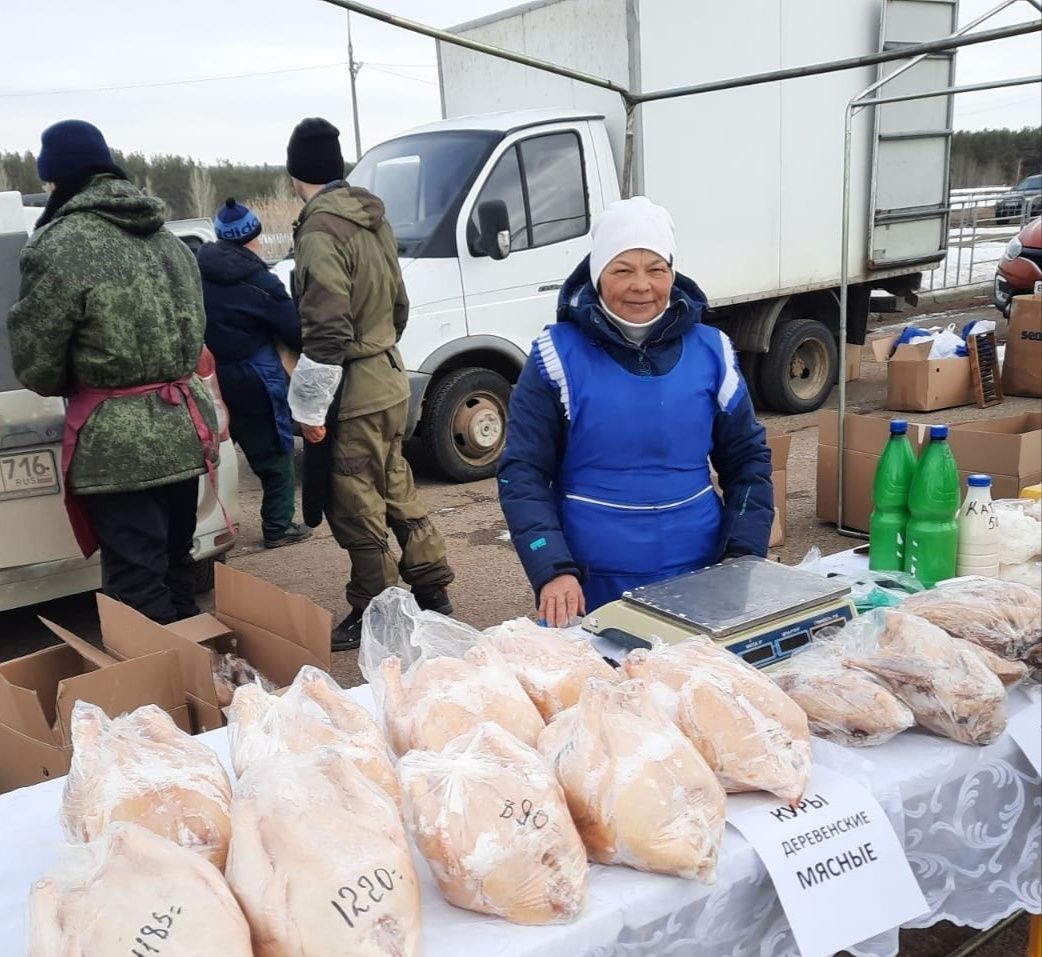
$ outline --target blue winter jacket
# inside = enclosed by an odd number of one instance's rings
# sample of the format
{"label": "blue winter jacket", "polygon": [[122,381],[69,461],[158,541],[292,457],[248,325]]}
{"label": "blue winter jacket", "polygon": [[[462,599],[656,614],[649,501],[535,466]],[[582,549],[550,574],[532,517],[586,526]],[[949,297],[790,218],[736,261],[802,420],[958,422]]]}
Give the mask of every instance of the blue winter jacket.
{"label": "blue winter jacket", "polygon": [[277,340],[298,353],[301,348],[301,329],[296,307],[279,278],[271,273],[261,258],[244,247],[223,240],[202,245],[197,254],[202,280],[206,319],[205,343],[215,357],[220,388],[231,416],[273,414],[285,447],[292,448],[292,430],[287,401],[287,378],[275,347]]}
{"label": "blue winter jacket", "polygon": [[[559,495],[555,489],[568,441],[569,424],[558,387],[540,364],[534,347],[511,396],[506,447],[498,469],[500,502],[520,558],[537,597],[542,586],[560,574],[573,574],[583,580],[587,570],[571,555],[563,530]],[[710,459],[723,494],[723,513],[714,560],[746,554],[766,555],[774,511],[770,453],[762,426],[757,421],[744,383],[739,379],[739,397],[729,405],[730,411],[718,411],[705,428],[711,429],[712,447]],[[575,323],[588,338],[591,348],[604,349],[613,360],[634,375],[660,376],[672,370],[682,355],[684,336],[700,321],[707,308],[707,298],[693,281],[677,273],[666,312],[642,346],[631,343],[605,315],[589,276],[588,259],[580,263],[559,292],[557,323]],[[525,547],[520,543],[535,541],[539,548]]]}

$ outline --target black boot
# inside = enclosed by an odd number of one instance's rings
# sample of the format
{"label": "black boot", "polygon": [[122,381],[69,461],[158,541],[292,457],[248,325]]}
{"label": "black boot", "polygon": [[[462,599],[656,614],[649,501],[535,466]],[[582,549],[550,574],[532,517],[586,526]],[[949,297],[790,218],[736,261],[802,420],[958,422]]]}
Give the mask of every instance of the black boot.
{"label": "black boot", "polygon": [[305,541],[312,537],[313,530],[305,525],[292,522],[288,527],[272,537],[265,536],[264,543],[266,548],[277,548]]}
{"label": "black boot", "polygon": [[362,628],[362,612],[353,609],[349,615],[333,629],[331,637],[331,650],[335,652],[358,649],[361,640]]}
{"label": "black boot", "polygon": [[431,587],[429,588],[413,588],[413,595],[421,610],[430,610],[449,617],[453,612],[453,607],[447,595],[446,587]]}

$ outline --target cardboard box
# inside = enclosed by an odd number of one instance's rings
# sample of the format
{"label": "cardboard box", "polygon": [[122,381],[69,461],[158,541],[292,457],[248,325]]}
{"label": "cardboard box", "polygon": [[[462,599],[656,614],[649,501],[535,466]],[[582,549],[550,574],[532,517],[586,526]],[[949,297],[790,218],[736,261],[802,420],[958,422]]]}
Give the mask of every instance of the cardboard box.
{"label": "cardboard box", "polygon": [[128,662],[119,662],[59,626],[42,619],[45,625],[63,640],[61,644],[0,664],[0,792],[30,785],[68,773],[72,756],[71,717],[74,703],[80,699],[98,705],[112,718],[151,702],[164,709],[182,730],[190,731],[190,722],[176,656],[171,652],[156,652]]}
{"label": "cardboard box", "polygon": [[969,474],[982,473],[993,476],[992,495],[994,499],[1018,497],[1021,489],[1042,480],[1042,411],[952,425],[949,434],[949,439],[964,484]]}
{"label": "cardboard box", "polygon": [[861,365],[863,354],[864,346],[859,344],[846,343],[846,361],[845,365],[847,381],[855,381],[861,378]]}
{"label": "cardboard box", "polygon": [[768,547],[779,547],[785,543],[787,484],[787,465],[791,444],[791,435],[776,435],[767,437],[767,442],[772,454],[772,480],[775,510],[775,515]]}
{"label": "cardboard box", "polygon": [[331,613],[300,595],[292,594],[258,578],[218,563],[215,570],[215,613],[202,615],[168,626],[160,626],[128,607],[101,595],[97,596],[104,646],[116,659],[130,660],[162,648],[176,652],[181,668],[186,698],[196,731],[213,730],[224,724],[212,673],[211,650],[222,653],[234,651],[280,687],[288,686],[304,664],[330,670]]}
{"label": "cardboard box", "polygon": [[969,358],[929,359],[932,342],[908,343],[898,346],[892,358],[889,353],[898,336],[872,340],[871,345],[876,360],[887,364],[887,409],[894,411],[931,411],[975,403]]}
{"label": "cardboard box", "polygon": [[1002,388],[1004,394],[1035,397],[1042,397],[1042,295],[1014,297],[1002,370]]}

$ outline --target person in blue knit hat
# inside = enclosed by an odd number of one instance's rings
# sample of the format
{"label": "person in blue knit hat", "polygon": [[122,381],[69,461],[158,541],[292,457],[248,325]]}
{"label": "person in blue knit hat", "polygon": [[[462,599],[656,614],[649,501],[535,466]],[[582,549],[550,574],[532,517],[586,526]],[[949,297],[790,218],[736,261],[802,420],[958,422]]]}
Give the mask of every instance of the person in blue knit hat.
{"label": "person in blue knit hat", "polygon": [[296,308],[280,280],[269,271],[261,256],[262,223],[250,208],[229,197],[212,220],[218,242],[205,244],[197,251],[207,319],[205,341],[215,358],[218,380],[230,417],[230,432],[263,486],[261,517],[265,547],[275,548],[307,540],[312,534],[310,527],[295,522],[295,476],[293,460],[293,433],[287,397],[288,380],[276,347],[280,343],[297,354],[301,350],[301,328]]}

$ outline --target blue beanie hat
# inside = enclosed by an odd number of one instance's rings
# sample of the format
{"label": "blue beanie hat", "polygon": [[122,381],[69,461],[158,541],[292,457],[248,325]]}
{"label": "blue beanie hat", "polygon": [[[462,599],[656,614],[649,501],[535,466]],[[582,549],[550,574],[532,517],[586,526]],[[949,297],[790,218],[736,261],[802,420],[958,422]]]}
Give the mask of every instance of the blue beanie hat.
{"label": "blue beanie hat", "polygon": [[233,198],[228,198],[223,206],[218,212],[213,222],[215,233],[219,239],[228,241],[239,245],[243,245],[260,235],[262,228],[260,221],[254,212],[244,205],[239,203]]}
{"label": "blue beanie hat", "polygon": [[42,182],[60,183],[93,173],[108,172],[119,172],[103,135],[94,125],[81,120],[65,120],[48,127],[41,135],[41,148],[37,161],[37,170]]}

